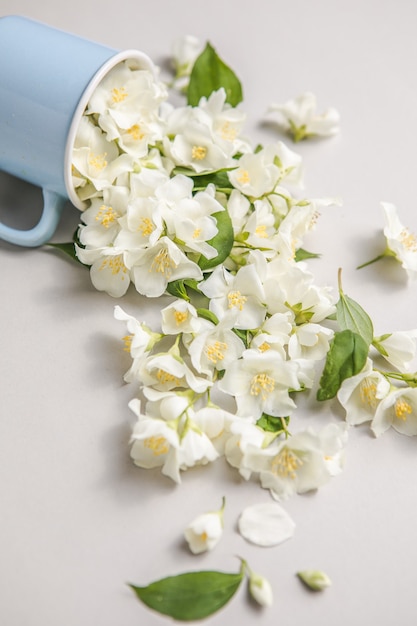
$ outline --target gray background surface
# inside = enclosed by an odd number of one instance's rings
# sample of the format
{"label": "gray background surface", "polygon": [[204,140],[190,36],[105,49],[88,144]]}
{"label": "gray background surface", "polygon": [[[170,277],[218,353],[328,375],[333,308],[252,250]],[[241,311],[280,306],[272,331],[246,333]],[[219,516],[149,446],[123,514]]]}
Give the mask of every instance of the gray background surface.
{"label": "gray background surface", "polygon": [[[228,607],[208,621],[214,625],[257,623],[261,626],[400,624],[410,626],[416,623],[415,566],[417,559],[417,440],[389,432],[376,441],[365,427],[351,430],[345,472],[316,494],[295,497],[284,505],[297,524],[295,538],[273,549],[263,549],[248,544],[235,532],[238,515],[247,504],[269,500],[256,483],[244,483],[224,462],[186,473],[179,488],[156,472],[139,471],[130,461],[128,442],[134,417],[126,406],[133,393],[121,380],[129,360],[120,341],[125,329],[113,319],[114,299],[93,289],[87,272],[48,249],[23,250],[0,241],[0,621],[5,626],[107,626],[161,625],[168,621],[136,603],[126,581],[141,585],[170,574],[197,569],[238,570],[237,554],[247,559],[253,569],[270,578],[275,594],[275,606],[262,612],[250,603],[243,588]],[[343,267],[344,290],[361,303],[374,320],[376,334],[417,327],[417,285],[407,282],[399,265],[386,261],[358,272],[354,268],[380,251],[382,219],[380,200],[396,203],[404,224],[417,233],[416,189],[417,99],[417,40],[415,34],[417,6],[413,0],[302,1],[188,0],[150,2],[122,0],[112,4],[90,0],[55,1],[0,0],[0,15],[22,14],[119,49],[138,47],[162,65],[176,37],[189,33],[210,41],[241,78],[245,92],[244,109],[248,112],[247,133],[253,141],[265,142],[280,138],[259,123],[268,105],[310,90],[317,95],[320,108],[335,106],[342,115],[342,132],[337,138],[298,145],[305,162],[305,192],[308,197],[341,196],[344,207],[325,210],[305,246],[323,255],[313,266],[318,282],[337,286],[337,267]],[[223,495],[227,498],[224,539],[215,551],[197,559],[188,553],[181,538],[185,525],[199,513],[217,508]],[[41,191],[0,173],[0,216],[26,226],[35,220],[41,204]],[[304,399],[294,419],[301,428],[308,424],[319,426],[342,416],[339,408]],[[326,570],[334,585],[318,596],[305,591],[294,572],[311,567]],[[131,291],[119,304],[152,323],[157,305]],[[68,206],[54,241],[69,240],[78,222],[79,212]]]}

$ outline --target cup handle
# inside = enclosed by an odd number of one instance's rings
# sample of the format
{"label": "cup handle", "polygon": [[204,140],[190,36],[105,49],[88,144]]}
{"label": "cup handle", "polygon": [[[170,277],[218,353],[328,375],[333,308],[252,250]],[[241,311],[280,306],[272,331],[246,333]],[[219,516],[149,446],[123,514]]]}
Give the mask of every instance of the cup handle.
{"label": "cup handle", "polygon": [[45,244],[51,237],[54,233],[58,224],[62,211],[67,199],[53,191],[43,188],[44,208],[40,219],[36,226],[29,230],[21,230],[15,229],[0,223],[0,238],[6,241],[17,245],[29,247],[36,247]]}

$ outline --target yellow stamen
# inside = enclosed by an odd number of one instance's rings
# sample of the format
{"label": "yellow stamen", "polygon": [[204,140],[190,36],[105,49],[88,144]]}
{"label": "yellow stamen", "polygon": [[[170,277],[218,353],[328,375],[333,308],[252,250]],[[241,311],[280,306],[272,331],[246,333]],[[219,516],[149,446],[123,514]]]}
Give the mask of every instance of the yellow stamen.
{"label": "yellow stamen", "polygon": [[296,473],[299,468],[303,465],[303,461],[298,457],[290,450],[288,448],[284,447],[277,456],[273,459],[271,467],[272,472],[277,475],[283,478],[289,478],[293,480],[296,478]]}
{"label": "yellow stamen", "polygon": [[193,233],[192,237],[194,238],[192,239],[196,239],[200,237],[202,231],[201,228],[196,228]]}
{"label": "yellow stamen", "polygon": [[110,206],[103,204],[99,209],[97,214],[95,218],[96,221],[100,222],[103,227],[108,228],[116,221],[119,216],[119,214]]}
{"label": "yellow stamen", "polygon": [[370,377],[365,377],[360,384],[359,389],[360,398],[363,404],[367,405],[374,410],[377,404],[377,400],[376,395],[377,387],[374,381]]}
{"label": "yellow stamen", "polygon": [[139,141],[143,139],[145,135],[144,134],[141,130],[141,127],[137,124],[135,124],[128,129],[127,132],[130,135],[134,141]]}
{"label": "yellow stamen", "polygon": [[176,268],[176,265],[169,255],[167,249],[162,248],[155,257],[150,267],[149,271],[151,272],[155,271],[155,272],[163,274],[169,279],[172,273],[172,268]]}
{"label": "yellow stamen", "polygon": [[232,126],[231,125],[229,121],[226,121],[222,126],[220,130],[220,134],[222,138],[223,139],[227,141],[234,141],[237,135],[237,129]]}
{"label": "yellow stamen", "polygon": [[207,152],[207,148],[203,146],[193,146],[191,155],[193,160],[203,160],[206,156]]}
{"label": "yellow stamen", "polygon": [[161,384],[173,383],[177,386],[179,386],[181,381],[177,377],[172,374],[161,369],[158,369],[157,374],[156,372],[156,377]]}
{"label": "yellow stamen", "polygon": [[208,359],[215,364],[219,361],[223,360],[225,355],[224,354],[225,350],[227,350],[228,346],[226,342],[215,341],[214,343],[206,347],[205,351]]}
{"label": "yellow stamen", "polygon": [[250,388],[250,394],[256,396],[261,395],[264,401],[269,393],[273,392],[275,385],[275,380],[266,373],[262,373],[258,374],[252,378]]}
{"label": "yellow stamen", "polygon": [[237,307],[241,312],[243,309],[243,307],[247,300],[246,296],[242,295],[240,291],[232,291],[228,294],[229,308]]}
{"label": "yellow stamen", "polygon": [[396,418],[401,420],[405,422],[410,414],[412,413],[412,408],[410,404],[406,400],[402,398],[398,398],[395,403],[394,408]]}
{"label": "yellow stamen", "polygon": [[267,238],[268,236],[266,229],[267,228],[265,224],[259,224],[255,230],[255,233],[258,237],[263,238]]}
{"label": "yellow stamen", "polygon": [[183,312],[175,310],[174,312],[174,316],[177,324],[178,326],[185,322],[188,318],[189,314],[187,310]]}
{"label": "yellow stamen", "polygon": [[406,250],[413,252],[417,252],[417,238],[414,234],[409,232],[409,230],[405,228],[401,232],[399,237],[400,241]]}
{"label": "yellow stamen", "polygon": [[119,103],[124,101],[128,96],[128,93],[124,87],[120,87],[122,88],[113,88],[111,92],[112,97],[112,101],[115,103]]}
{"label": "yellow stamen", "polygon": [[[116,256],[109,256],[104,259],[99,269],[101,271],[107,268],[111,270],[112,275],[116,275],[120,273],[127,274],[127,269],[123,262],[122,255],[118,255]],[[125,276],[122,276],[122,280],[124,280]]]}
{"label": "yellow stamen", "polygon": [[241,184],[243,185],[244,184],[250,183],[250,176],[248,171],[243,169],[242,169],[237,177],[237,181]]}
{"label": "yellow stamen", "polygon": [[145,439],[144,444],[145,448],[152,450],[154,456],[159,456],[168,453],[169,449],[169,445],[166,439],[162,436],[152,436]]}
{"label": "yellow stamen", "polygon": [[151,234],[155,229],[156,228],[154,224],[150,218],[146,217],[142,217],[141,219],[141,223],[138,228],[138,229],[142,234],[145,237],[147,237],[151,235]]}
{"label": "yellow stamen", "polygon": [[89,159],[89,165],[96,170],[99,171],[103,170],[107,165],[108,164],[106,159],[107,153],[106,152],[97,155],[93,153],[90,154]]}
{"label": "yellow stamen", "polygon": [[259,349],[261,352],[265,352],[271,349],[270,343],[269,345],[265,340],[259,347]]}
{"label": "yellow stamen", "polygon": [[127,335],[123,337],[123,342],[124,340],[125,346],[124,351],[130,352],[131,348],[132,341],[133,339],[133,335]]}

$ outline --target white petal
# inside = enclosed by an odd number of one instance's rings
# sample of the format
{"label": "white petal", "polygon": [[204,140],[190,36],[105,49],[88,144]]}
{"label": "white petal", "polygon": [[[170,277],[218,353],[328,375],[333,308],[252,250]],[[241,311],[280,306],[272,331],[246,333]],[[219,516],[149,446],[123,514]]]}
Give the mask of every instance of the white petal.
{"label": "white petal", "polygon": [[238,524],[239,531],[245,539],[256,545],[265,547],[277,545],[292,537],[295,530],[295,523],[286,511],[278,504],[273,501],[268,503],[261,503],[247,507],[242,513],[239,519]]}

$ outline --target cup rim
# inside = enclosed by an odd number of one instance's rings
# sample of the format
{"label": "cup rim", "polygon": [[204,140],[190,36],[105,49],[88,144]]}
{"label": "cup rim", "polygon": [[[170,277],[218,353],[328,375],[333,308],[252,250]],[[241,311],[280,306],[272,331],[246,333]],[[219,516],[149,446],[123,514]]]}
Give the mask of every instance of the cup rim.
{"label": "cup rim", "polygon": [[144,69],[150,71],[155,77],[155,67],[152,61],[145,53],[133,49],[129,49],[114,54],[102,65],[94,75],[88,84],[81,97],[74,112],[66,141],[64,161],[64,178],[67,194],[69,199],[75,207],[82,211],[88,207],[88,203],[81,200],[76,193],[72,180],[72,154],[76,136],[81,119],[91,97],[96,88],[109,71],[123,61],[130,60],[137,62],[137,69]]}

